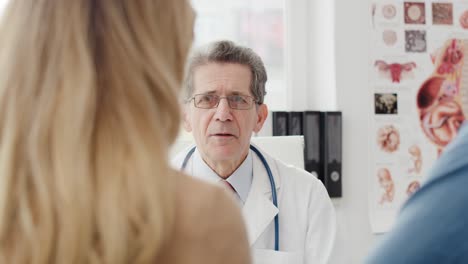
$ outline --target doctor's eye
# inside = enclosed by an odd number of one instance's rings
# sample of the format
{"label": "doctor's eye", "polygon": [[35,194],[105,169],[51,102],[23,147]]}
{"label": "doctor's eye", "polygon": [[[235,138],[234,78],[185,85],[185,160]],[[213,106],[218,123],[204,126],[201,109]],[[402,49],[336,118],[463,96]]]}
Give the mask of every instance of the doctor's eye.
{"label": "doctor's eye", "polygon": [[218,100],[218,96],[210,94],[198,94],[200,95],[196,95],[193,97],[194,101],[196,107],[203,108],[211,108],[216,105],[219,99]]}
{"label": "doctor's eye", "polygon": [[248,104],[248,99],[250,98],[245,96],[239,95],[231,95],[233,96],[229,96],[229,101],[234,102],[232,103],[243,104]]}
{"label": "doctor's eye", "polygon": [[245,95],[232,95],[227,97],[231,108],[235,109],[246,110],[251,108],[255,102],[255,99],[252,97]]}

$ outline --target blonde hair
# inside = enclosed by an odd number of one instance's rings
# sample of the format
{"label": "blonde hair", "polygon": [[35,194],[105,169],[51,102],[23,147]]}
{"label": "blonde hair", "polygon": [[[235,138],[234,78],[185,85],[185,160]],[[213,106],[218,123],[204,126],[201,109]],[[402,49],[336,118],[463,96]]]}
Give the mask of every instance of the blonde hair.
{"label": "blonde hair", "polygon": [[180,116],[177,97],[183,77],[184,64],[193,36],[193,12],[187,0],[16,0],[11,0],[4,12],[0,33],[0,263],[149,263],[155,260],[165,241],[170,235],[174,218],[174,174],[167,162],[168,148],[178,133]]}

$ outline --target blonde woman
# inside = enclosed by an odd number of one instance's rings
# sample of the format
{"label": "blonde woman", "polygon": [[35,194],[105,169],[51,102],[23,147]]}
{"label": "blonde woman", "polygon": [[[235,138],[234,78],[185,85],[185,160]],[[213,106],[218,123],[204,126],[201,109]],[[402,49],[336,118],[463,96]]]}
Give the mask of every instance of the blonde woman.
{"label": "blonde woman", "polygon": [[179,128],[180,118],[177,97],[183,76],[183,65],[192,40],[194,14],[187,0],[11,0],[3,13],[0,37],[0,263],[250,263],[247,240],[239,211],[233,200],[220,189],[197,181],[169,168],[168,161],[168,148],[174,140]]}

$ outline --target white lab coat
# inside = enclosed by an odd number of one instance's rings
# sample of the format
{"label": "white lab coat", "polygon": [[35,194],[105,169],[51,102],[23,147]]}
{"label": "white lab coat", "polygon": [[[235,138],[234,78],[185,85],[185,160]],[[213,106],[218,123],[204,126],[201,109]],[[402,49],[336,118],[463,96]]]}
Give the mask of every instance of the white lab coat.
{"label": "white lab coat", "polygon": [[[336,220],[334,208],[323,184],[316,178],[306,171],[287,165],[261,151],[270,167],[276,185],[278,200],[278,208],[272,203],[270,182],[265,167],[257,155],[253,152],[253,179],[250,191],[242,210],[247,229],[249,242],[251,246],[255,264],[323,264],[327,262],[333,247],[336,230]],[[279,252],[274,251],[274,218],[279,212]],[[177,155],[172,163],[179,169],[189,149]],[[190,174],[192,158],[190,159],[185,169],[186,173]]]}

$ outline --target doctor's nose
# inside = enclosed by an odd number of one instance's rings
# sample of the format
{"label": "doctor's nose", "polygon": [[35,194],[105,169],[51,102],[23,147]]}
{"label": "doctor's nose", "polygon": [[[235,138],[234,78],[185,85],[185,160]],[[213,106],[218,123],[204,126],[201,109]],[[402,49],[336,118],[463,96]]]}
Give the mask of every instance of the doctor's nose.
{"label": "doctor's nose", "polygon": [[220,98],[219,104],[218,104],[217,108],[215,108],[216,111],[215,116],[216,120],[223,121],[231,121],[232,119],[232,110],[227,99],[228,98]]}

